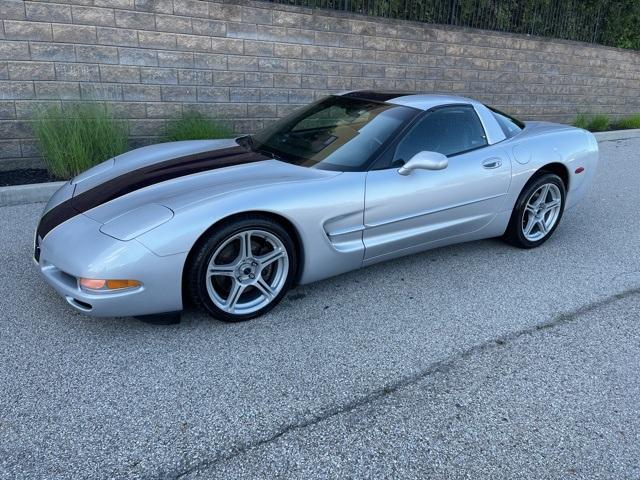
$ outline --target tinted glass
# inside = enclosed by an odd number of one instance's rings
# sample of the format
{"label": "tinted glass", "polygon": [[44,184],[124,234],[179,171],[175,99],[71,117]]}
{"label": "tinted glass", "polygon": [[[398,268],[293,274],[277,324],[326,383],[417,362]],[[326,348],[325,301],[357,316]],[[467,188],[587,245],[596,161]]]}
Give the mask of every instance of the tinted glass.
{"label": "tinted glass", "polygon": [[429,113],[413,127],[397,147],[394,158],[394,163],[405,162],[421,151],[432,151],[441,153],[448,156],[471,150],[487,145],[485,133],[481,123],[473,107],[469,106],[453,106],[441,108]]}
{"label": "tinted glass", "polygon": [[282,160],[299,165],[334,170],[355,171],[364,169],[387,142],[408,122],[420,112],[413,108],[338,96],[332,96],[310,105],[281,120],[271,127],[253,136],[253,148],[259,151],[271,154]]}
{"label": "tinted glass", "polygon": [[496,120],[503,131],[507,138],[511,137],[522,131],[525,125],[518,120],[504,113],[490,107],[488,107],[492,112]]}

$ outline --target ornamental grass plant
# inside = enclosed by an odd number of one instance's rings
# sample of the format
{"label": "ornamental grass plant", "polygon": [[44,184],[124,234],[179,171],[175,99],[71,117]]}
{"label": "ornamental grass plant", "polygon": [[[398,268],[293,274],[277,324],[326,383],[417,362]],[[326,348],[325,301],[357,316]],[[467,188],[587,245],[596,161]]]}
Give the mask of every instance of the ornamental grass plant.
{"label": "ornamental grass plant", "polygon": [[165,131],[162,136],[162,141],[166,142],[188,140],[195,140],[214,139],[229,138],[234,136],[233,130],[225,124],[202,113],[197,111],[187,111],[180,117],[168,122]]}
{"label": "ornamental grass plant", "polygon": [[127,151],[128,147],[128,130],[125,122],[114,119],[107,105],[100,103],[78,103],[43,107],[36,112],[34,120],[34,131],[45,164],[50,174],[59,179],[68,179],[101,162]]}

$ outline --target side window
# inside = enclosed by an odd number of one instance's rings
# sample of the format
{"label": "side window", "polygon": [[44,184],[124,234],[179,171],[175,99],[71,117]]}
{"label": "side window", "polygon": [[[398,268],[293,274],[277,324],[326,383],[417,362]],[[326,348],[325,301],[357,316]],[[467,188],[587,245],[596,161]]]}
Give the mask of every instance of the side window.
{"label": "side window", "polygon": [[400,142],[397,146],[393,160],[394,165],[400,164],[407,161],[417,153],[421,151],[435,151],[450,156],[487,145],[486,136],[482,125],[473,107],[468,105],[442,107],[429,113],[415,125]]}
{"label": "side window", "polygon": [[491,110],[496,120],[507,138],[511,138],[522,130],[525,126],[523,123],[512,117],[491,107],[486,107]]}

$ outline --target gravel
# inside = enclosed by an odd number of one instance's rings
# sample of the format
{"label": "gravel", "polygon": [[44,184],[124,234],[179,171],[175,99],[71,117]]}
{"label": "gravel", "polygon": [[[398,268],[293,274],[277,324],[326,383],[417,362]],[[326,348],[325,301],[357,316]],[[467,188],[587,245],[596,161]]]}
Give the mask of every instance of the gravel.
{"label": "gravel", "polygon": [[382,264],[294,290],[276,310],[258,320],[235,325],[212,321],[197,312],[186,312],[180,325],[154,326],[129,318],[95,319],[75,313],[39,277],[30,260],[33,231],[42,206],[28,205],[0,208],[3,271],[0,287],[0,478],[131,478],[317,476],[352,476],[533,477],[599,476],[603,478],[637,478],[639,453],[637,400],[639,343],[637,330],[640,278],[640,224],[637,219],[640,196],[637,152],[640,139],[601,143],[602,163],[589,197],[566,213],[558,230],[543,247],[527,252],[493,240],[453,246]]}

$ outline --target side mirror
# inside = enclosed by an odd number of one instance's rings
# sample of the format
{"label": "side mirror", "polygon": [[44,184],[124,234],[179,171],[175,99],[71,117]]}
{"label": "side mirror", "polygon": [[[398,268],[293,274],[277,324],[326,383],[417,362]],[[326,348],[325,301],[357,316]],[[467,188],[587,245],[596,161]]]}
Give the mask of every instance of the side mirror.
{"label": "side mirror", "polygon": [[441,170],[447,168],[448,164],[448,158],[441,153],[429,151],[423,151],[414,155],[411,159],[398,169],[398,173],[401,175],[409,175],[412,171],[417,169],[434,170]]}

